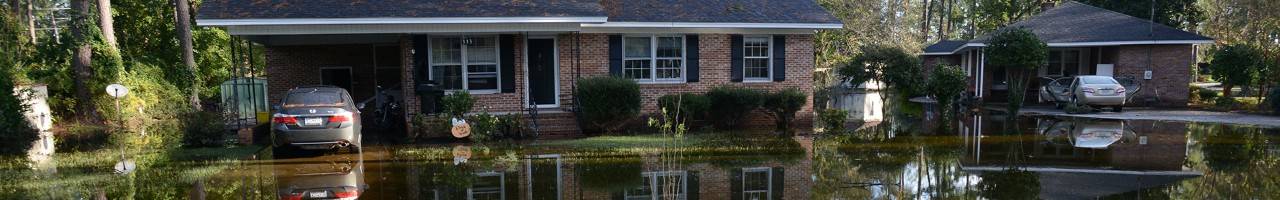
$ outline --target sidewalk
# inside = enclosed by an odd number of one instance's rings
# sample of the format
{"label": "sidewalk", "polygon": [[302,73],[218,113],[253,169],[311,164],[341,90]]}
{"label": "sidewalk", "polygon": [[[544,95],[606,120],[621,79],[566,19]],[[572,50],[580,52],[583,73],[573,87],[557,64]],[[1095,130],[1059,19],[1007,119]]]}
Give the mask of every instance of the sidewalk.
{"label": "sidewalk", "polygon": [[[1134,108],[1119,113],[1111,112],[1102,112],[1090,114],[1067,114],[1063,110],[1050,107],[1044,107],[1035,106],[1031,107],[1025,107],[1020,110],[1020,115],[1029,116],[1037,116],[1041,115],[1108,119],[1131,120],[1154,120],[1219,123],[1249,125],[1273,128],[1280,128],[1280,116],[1273,116],[1250,114],[1193,110],[1169,110]],[[987,106],[989,110],[1005,111],[1004,107],[999,107]]]}

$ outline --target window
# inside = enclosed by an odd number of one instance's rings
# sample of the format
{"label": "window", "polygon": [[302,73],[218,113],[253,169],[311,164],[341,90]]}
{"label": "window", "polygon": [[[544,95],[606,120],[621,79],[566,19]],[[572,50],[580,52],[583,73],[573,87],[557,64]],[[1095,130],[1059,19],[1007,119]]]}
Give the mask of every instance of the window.
{"label": "window", "polygon": [[1043,75],[1048,76],[1060,77],[1069,76],[1074,76],[1078,74],[1080,68],[1081,52],[1080,50],[1051,50],[1048,59],[1048,66],[1046,66],[1045,71]]}
{"label": "window", "polygon": [[683,36],[643,36],[639,37],[631,36],[626,36],[623,41],[624,54],[623,59],[623,76],[629,78],[642,82],[679,82],[683,81],[684,67],[684,40]]}
{"label": "window", "polygon": [[636,188],[624,191],[624,199],[631,200],[649,200],[672,199],[686,199],[687,185],[687,171],[665,171],[663,172],[646,172],[642,174],[643,178],[642,185]]}
{"label": "window", "polygon": [[442,89],[453,90],[467,90],[473,92],[496,92],[499,86],[498,61],[498,50],[496,37],[486,36],[484,37],[446,37],[432,38],[430,42],[431,58],[431,77]]}
{"label": "window", "polygon": [[497,172],[483,172],[474,174],[476,177],[470,188],[468,188],[468,199],[479,200],[495,199],[496,200],[505,199],[505,187],[504,183],[505,175]]}
{"label": "window", "polygon": [[771,81],[771,41],[770,37],[764,36],[757,36],[755,37],[744,37],[743,40],[743,63],[744,81]]}
{"label": "window", "polygon": [[764,167],[759,168],[747,168],[743,170],[743,192],[743,196],[747,199],[770,199],[772,183],[772,173],[770,168]]}

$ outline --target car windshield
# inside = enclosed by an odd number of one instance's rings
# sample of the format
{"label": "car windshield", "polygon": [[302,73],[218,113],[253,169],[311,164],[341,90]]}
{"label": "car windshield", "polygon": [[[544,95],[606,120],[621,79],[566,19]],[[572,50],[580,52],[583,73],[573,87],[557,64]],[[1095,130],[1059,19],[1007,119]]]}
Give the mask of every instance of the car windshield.
{"label": "car windshield", "polygon": [[1081,77],[1081,81],[1085,84],[1119,84],[1113,78],[1096,76],[1084,76],[1086,77]]}
{"label": "car windshield", "polygon": [[334,107],[345,106],[347,102],[340,93],[334,92],[329,92],[314,91],[308,92],[290,93],[286,98],[283,107],[287,108],[304,107]]}

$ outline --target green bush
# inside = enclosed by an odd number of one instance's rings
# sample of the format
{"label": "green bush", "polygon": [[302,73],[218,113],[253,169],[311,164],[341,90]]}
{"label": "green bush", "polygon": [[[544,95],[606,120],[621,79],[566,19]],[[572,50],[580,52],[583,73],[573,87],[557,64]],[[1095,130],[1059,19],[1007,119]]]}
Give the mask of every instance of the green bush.
{"label": "green bush", "polygon": [[498,120],[496,125],[499,132],[507,138],[523,138],[526,129],[525,118],[521,114],[513,113],[509,114],[497,116]]}
{"label": "green bush", "polygon": [[1220,98],[1216,98],[1214,105],[1215,108],[1221,110],[1231,110],[1236,109],[1239,105],[1240,107],[1240,102],[1233,98],[1229,97],[1224,97]]}
{"label": "green bush", "polygon": [[431,116],[423,114],[419,114],[414,116],[412,120],[413,128],[414,129],[409,137],[410,140],[415,140],[421,138],[444,136],[449,134],[451,125],[447,116]]}
{"label": "green bush", "polygon": [[714,114],[709,117],[715,121],[716,125],[726,129],[736,128],[744,119],[749,113],[759,107],[762,103],[762,93],[756,90],[734,86],[719,86],[712,89],[706,94],[711,103],[709,112]]}
{"label": "green bush", "polygon": [[225,120],[219,112],[205,112],[191,112],[186,114],[185,127],[183,138],[183,144],[187,147],[221,147],[230,144],[231,135],[225,126]]}
{"label": "green bush", "polygon": [[800,110],[807,102],[807,95],[799,90],[793,88],[789,88],[776,92],[767,94],[763,101],[762,107],[767,110],[775,120],[776,128],[780,130],[789,130],[791,122],[794,120],[796,112]]}
{"label": "green bush", "polygon": [[443,112],[453,117],[458,117],[463,116],[467,113],[471,112],[474,106],[474,100],[470,94],[466,91],[457,91],[443,97],[442,97],[441,101],[443,105]]}
{"label": "green bush", "polygon": [[11,71],[8,66],[0,66],[0,130],[4,130],[8,133],[0,134],[0,155],[24,155],[37,138],[37,131],[26,119],[24,112],[28,109],[13,93],[14,89],[13,78]]}
{"label": "green bush", "polygon": [[926,88],[928,94],[937,100],[942,117],[947,117],[954,116],[955,104],[965,90],[966,84],[966,76],[963,70],[957,66],[940,64],[935,66],[933,71],[930,74]]}
{"label": "green bush", "polygon": [[710,108],[711,104],[710,100],[704,95],[689,93],[683,93],[679,94],[671,94],[662,96],[658,100],[658,104],[660,108],[666,110],[669,116],[667,117],[674,117],[676,121],[688,124],[690,121],[699,120],[704,120],[706,116],[707,112]]}
{"label": "green bush", "polygon": [[475,141],[488,141],[502,139],[501,133],[498,129],[498,124],[499,118],[487,113],[479,113],[467,117],[467,122],[470,126],[471,132],[470,138]]}
{"label": "green bush", "polygon": [[842,132],[844,128],[848,113],[847,111],[839,109],[825,109],[818,112],[818,117],[822,125],[826,130],[826,132],[831,133]]}
{"label": "green bush", "polygon": [[1198,97],[1201,102],[1215,102],[1216,99],[1220,96],[1218,92],[1210,89],[1204,88],[1198,88],[1196,92],[1196,93]]}
{"label": "green bush", "polygon": [[1269,106],[1273,110],[1273,114],[1280,115],[1280,87],[1276,87],[1271,89],[1269,93],[1267,98]]}
{"label": "green bush", "polygon": [[576,94],[580,108],[580,116],[583,120],[584,130],[593,130],[609,132],[616,131],[639,114],[641,106],[641,94],[638,86],[633,80],[616,77],[602,76],[582,79],[578,82]]}

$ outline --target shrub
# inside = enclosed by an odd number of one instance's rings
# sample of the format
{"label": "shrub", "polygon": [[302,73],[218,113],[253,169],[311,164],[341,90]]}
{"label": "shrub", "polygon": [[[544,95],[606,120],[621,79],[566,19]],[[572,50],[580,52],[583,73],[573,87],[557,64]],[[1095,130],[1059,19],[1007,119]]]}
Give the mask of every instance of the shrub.
{"label": "shrub", "polygon": [[848,112],[844,110],[838,109],[825,109],[818,112],[818,117],[822,125],[828,133],[837,132],[842,132],[844,128],[845,122],[847,118]]}
{"label": "shrub", "polygon": [[719,86],[712,89],[706,94],[711,103],[709,113],[717,113],[711,117],[717,125],[727,129],[736,128],[750,112],[754,110],[760,106],[762,102],[761,98],[762,94],[758,91],[741,87],[733,86]]}
{"label": "shrub", "polygon": [[1196,92],[1198,97],[1201,102],[1215,102],[1216,99],[1220,96],[1218,92],[1210,89],[1204,88],[1198,88]]}
{"label": "shrub", "polygon": [[794,120],[796,112],[800,110],[807,102],[807,95],[797,89],[791,88],[768,94],[764,99],[762,105],[763,108],[769,111],[769,112],[775,120],[777,129],[782,130],[788,130],[792,121]]}
{"label": "shrub", "polygon": [[940,64],[935,66],[929,77],[926,89],[927,93],[936,99],[942,114],[945,117],[953,116],[955,102],[959,99],[960,95],[965,91],[966,83],[966,76],[961,68],[953,65],[946,65]]}
{"label": "shrub", "polygon": [[498,120],[496,125],[499,132],[501,132],[504,137],[509,138],[524,138],[524,132],[526,129],[525,118],[520,114],[514,114],[509,114],[497,116]]}
{"label": "shrub", "polygon": [[475,141],[487,141],[501,139],[502,137],[497,125],[499,120],[498,117],[485,113],[479,113],[468,117],[467,118],[467,122],[471,128],[471,133],[470,138]]}
{"label": "shrub", "polygon": [[1215,108],[1221,110],[1232,110],[1241,104],[1236,99],[1229,97],[1223,97],[1221,98],[1216,98],[1214,105]]}
{"label": "shrub", "polygon": [[219,112],[190,112],[184,115],[187,120],[184,120],[185,128],[183,138],[183,144],[188,147],[218,147],[225,146],[229,144],[230,135],[225,126],[225,120]]}
{"label": "shrub", "polygon": [[456,91],[449,95],[442,97],[441,101],[443,105],[443,112],[451,116],[455,117],[459,117],[463,116],[467,113],[471,112],[474,106],[474,100],[471,96],[468,91]]}
{"label": "shrub", "polygon": [[7,132],[0,135],[0,144],[4,145],[0,149],[0,155],[24,155],[37,138],[37,131],[26,119],[24,112],[28,108],[13,94],[14,86],[8,66],[0,66],[0,130],[4,130]]}
{"label": "shrub", "polygon": [[1269,105],[1273,112],[1273,114],[1280,115],[1280,87],[1276,87],[1271,89],[1267,98],[1268,102]]}
{"label": "shrub", "polygon": [[592,77],[583,79],[578,82],[576,94],[580,107],[580,116],[583,120],[584,129],[612,132],[620,128],[639,114],[641,106],[641,95],[638,85],[632,80],[623,78],[602,76],[603,77]]}
{"label": "shrub", "polygon": [[448,134],[451,125],[448,120],[448,117],[444,116],[431,116],[423,114],[419,114],[414,116],[412,121],[414,130],[411,133],[413,134],[408,138],[411,140],[415,140],[419,138],[442,136]]}
{"label": "shrub", "polygon": [[666,110],[666,112],[678,122],[687,123],[694,120],[701,120],[705,119],[707,112],[710,108],[711,104],[710,100],[704,95],[689,93],[682,93],[680,94],[671,94],[662,96],[658,100],[658,104],[660,108]]}

